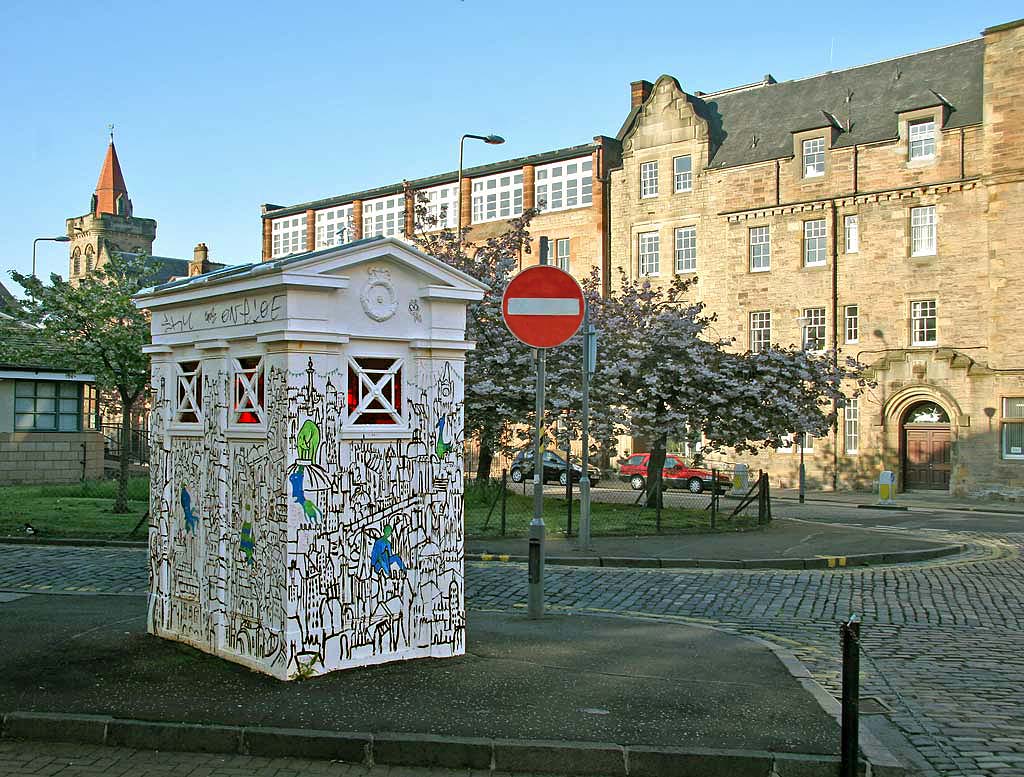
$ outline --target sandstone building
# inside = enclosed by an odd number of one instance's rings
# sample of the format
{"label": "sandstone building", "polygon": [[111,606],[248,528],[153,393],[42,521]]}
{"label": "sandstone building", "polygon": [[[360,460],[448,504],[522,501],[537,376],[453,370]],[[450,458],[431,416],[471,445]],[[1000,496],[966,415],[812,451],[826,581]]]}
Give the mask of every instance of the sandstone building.
{"label": "sandstone building", "polygon": [[[506,218],[539,201],[549,203],[530,230],[553,241],[553,263],[567,250],[566,268],[581,278],[597,267],[607,288],[619,271],[661,283],[678,273],[698,278],[692,293],[719,317],[715,329],[742,350],[792,344],[853,356],[867,364],[875,385],[840,413],[835,433],[817,440],[795,431],[793,446],[742,460],[768,470],[777,484],[794,485],[802,445],[812,487],[865,488],[883,468],[895,471],[900,489],[937,489],[959,494],[1024,496],[1024,341],[1017,320],[1024,292],[1020,235],[1024,223],[1024,20],[987,29],[978,39],[864,66],[781,83],[772,78],[711,94],[688,93],[670,76],[632,83],[630,112],[616,137],[597,136],[593,143],[465,171],[461,193],[454,172],[410,183],[437,203],[457,203],[474,240],[484,238]],[[284,208],[263,206],[263,251],[265,260],[375,234],[400,234],[415,227],[401,184]]]}

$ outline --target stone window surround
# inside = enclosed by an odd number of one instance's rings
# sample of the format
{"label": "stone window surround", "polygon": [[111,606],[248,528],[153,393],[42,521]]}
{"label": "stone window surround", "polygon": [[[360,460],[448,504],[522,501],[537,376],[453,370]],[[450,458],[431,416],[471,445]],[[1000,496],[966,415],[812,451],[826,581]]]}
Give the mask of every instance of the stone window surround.
{"label": "stone window surround", "polygon": [[[832,125],[829,124],[792,133],[793,145],[793,152],[792,167],[794,180],[800,184],[812,184],[828,180],[831,170],[831,152],[836,132]],[[808,177],[804,175],[803,142],[817,138],[824,138],[824,170],[823,174]]]}
{"label": "stone window surround", "polygon": [[[638,193],[640,199],[653,199],[659,197],[660,187],[660,160],[657,158],[641,160],[638,165]],[[646,179],[653,182],[653,191],[644,194],[644,178],[645,166],[654,165],[654,176]]]}
{"label": "stone window surround", "polygon": [[847,404],[844,410],[844,452],[848,455],[857,455],[859,451],[860,423],[859,398],[855,397],[847,399]]}
{"label": "stone window surround", "polygon": [[[805,269],[822,268],[828,265],[828,245],[829,239],[828,220],[823,214],[821,218],[806,219],[802,221],[801,238],[801,267]],[[814,240],[823,240],[821,261],[810,261],[808,252],[809,242],[808,229],[811,224],[816,225],[820,223],[824,234],[811,236]]]}
{"label": "stone window surround", "polygon": [[[652,229],[637,230],[634,241],[636,256],[637,277],[641,278],[660,276],[661,252],[661,235],[657,225]],[[652,272],[643,272],[645,257],[649,266],[653,265],[657,268]],[[647,249],[654,248],[653,252],[649,250],[645,255],[643,250],[645,239],[647,239]],[[650,240],[653,234],[656,245],[652,246]],[[653,264],[650,258],[653,254]]]}
{"label": "stone window surround", "polygon": [[[914,295],[906,295],[906,309],[908,317],[907,333],[909,338],[910,348],[938,348],[938,300],[939,296],[937,292],[922,292]],[[917,341],[915,330],[918,321],[926,321],[933,318],[933,339]],[[914,316],[915,306],[924,305],[931,302],[932,306],[931,310],[932,316]],[[921,329],[927,332],[927,324],[922,324]],[[923,312],[929,309],[919,309]]]}
{"label": "stone window surround", "polygon": [[[767,223],[747,225],[747,249],[746,253],[747,269],[749,273],[771,272],[771,225]],[[754,229],[767,229],[767,242],[765,243],[768,247],[767,252],[768,264],[764,267],[759,267],[755,268],[753,265],[754,258],[751,237]]]}
{"label": "stone window surround", "polygon": [[[920,263],[927,263],[934,259],[938,254],[939,206],[937,201],[933,200],[929,201],[918,200],[910,202],[907,208],[905,232],[906,244],[906,256]],[[929,253],[914,253],[913,226],[914,210],[927,207],[934,207],[934,220],[932,226],[934,233],[934,250]]]}
{"label": "stone window surround", "polygon": [[[673,237],[673,266],[674,274],[678,275],[683,274],[691,274],[697,272],[697,263],[699,259],[699,230],[697,224],[693,219],[684,223],[673,224],[671,228],[671,233]],[[693,232],[694,243],[693,247],[694,253],[694,267],[687,269],[680,269],[677,253],[679,249],[679,231],[692,228]]]}
{"label": "stone window surround", "polygon": [[[935,105],[898,114],[898,138],[896,144],[896,151],[900,156],[905,169],[915,169],[932,166],[938,162],[942,153],[944,121],[946,112],[943,105]],[[909,124],[926,119],[932,119],[935,123],[935,151],[932,157],[910,160],[909,138],[910,134]]]}
{"label": "stone window surround", "polygon": [[1000,456],[1002,460],[1011,461],[1024,461],[1024,453],[1019,454],[1006,452],[1006,430],[1007,426],[1011,426],[1020,427],[1024,426],[1024,417],[1010,416],[1006,416],[1008,401],[1022,398],[1018,395],[1001,395],[999,399],[1000,425],[999,442]]}
{"label": "stone window surround", "polygon": [[[673,179],[672,194],[689,194],[693,192],[694,186],[694,166],[693,162],[695,154],[691,153],[679,154],[672,157],[672,173]],[[677,161],[684,158],[689,158],[690,162],[689,177],[689,186],[684,188],[677,188],[676,184],[677,180],[676,165]]]}
{"label": "stone window surround", "polygon": [[[859,212],[847,212],[842,214],[843,223],[843,252],[847,255],[860,253],[859,248],[861,240],[861,222]],[[851,232],[848,219],[853,219],[854,227],[852,232],[856,237],[853,249],[850,248],[850,241],[849,237]]]}

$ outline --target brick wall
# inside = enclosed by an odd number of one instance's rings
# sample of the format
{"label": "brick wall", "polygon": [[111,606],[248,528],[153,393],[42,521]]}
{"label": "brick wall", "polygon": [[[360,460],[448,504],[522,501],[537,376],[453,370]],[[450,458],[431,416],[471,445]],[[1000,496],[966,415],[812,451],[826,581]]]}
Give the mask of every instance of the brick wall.
{"label": "brick wall", "polygon": [[0,485],[78,482],[83,479],[83,472],[86,480],[99,479],[103,474],[103,438],[98,432],[60,433],[12,432],[0,434]]}

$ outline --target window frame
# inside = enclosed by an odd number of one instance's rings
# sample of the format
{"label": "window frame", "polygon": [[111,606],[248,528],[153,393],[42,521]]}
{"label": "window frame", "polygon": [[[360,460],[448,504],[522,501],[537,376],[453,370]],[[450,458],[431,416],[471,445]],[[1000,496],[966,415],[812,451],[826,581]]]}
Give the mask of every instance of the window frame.
{"label": "window frame", "polygon": [[[637,233],[638,273],[640,277],[660,277],[660,233],[656,230]],[[653,255],[653,272],[649,269],[645,270],[645,258],[650,268],[652,253]],[[653,253],[650,249],[650,241],[653,241]],[[645,251],[645,239],[649,243]]]}
{"label": "window frame", "polygon": [[[200,426],[203,422],[203,367],[201,359],[189,359],[175,362],[175,392],[172,416],[174,425],[193,426]],[[184,414],[194,415],[194,420],[182,420]],[[194,370],[187,370],[186,366],[195,364]],[[187,401],[187,405],[182,404],[183,398]]]}
{"label": "window frame", "polygon": [[[908,161],[913,162],[920,162],[933,161],[936,157],[937,123],[934,116],[930,116],[907,121],[907,131]],[[919,133],[919,137],[915,138],[915,128],[923,127],[930,124],[930,130],[929,134]],[[915,153],[915,144],[917,144],[918,153]]]}
{"label": "window frame", "polygon": [[306,213],[297,214],[273,219],[271,228],[272,238],[271,254],[272,258],[280,258],[306,252],[308,228]]}
{"label": "window frame", "polygon": [[698,254],[697,239],[697,227],[693,225],[675,227],[673,234],[674,238],[674,268],[675,274],[693,273],[697,271]]}
{"label": "window frame", "polygon": [[[1000,434],[1000,450],[1001,460],[1016,461],[1024,460],[1024,446],[1020,446],[1021,453],[1007,453],[1007,432],[1009,428],[1024,429],[1024,397],[1018,396],[1001,396],[1000,407],[1001,412],[1000,419],[1001,423]],[[1007,414],[1007,408],[1010,401],[1017,401],[1021,403],[1021,412],[1020,416]]]}
{"label": "window frame", "polygon": [[[804,139],[801,143],[802,178],[807,179],[821,177],[825,175],[825,139],[823,135],[817,137]],[[820,150],[809,150],[810,144],[820,144]],[[809,165],[809,159],[812,160]]]}
{"label": "window frame", "polygon": [[659,193],[659,167],[658,160],[649,160],[640,163],[640,199],[656,198]]}
{"label": "window frame", "polygon": [[[803,222],[803,267],[822,267],[826,265],[828,248],[827,227],[826,218],[807,220]],[[812,260],[811,256],[812,246],[815,256],[821,256]],[[820,227],[820,234],[817,233]]]}
{"label": "window frame", "polygon": [[[541,213],[554,212],[592,206],[593,202],[593,159],[589,156],[568,159],[553,163],[537,166],[534,171],[535,205]],[[555,202],[555,188],[557,184],[558,190],[557,206]],[[570,204],[571,198],[576,200]]]}
{"label": "window frame", "polygon": [[[859,304],[844,305],[844,344],[855,344],[859,343]],[[851,330],[854,335],[851,337]],[[851,320],[853,323],[851,328]],[[850,312],[852,308],[853,313]]]}
{"label": "window frame", "polygon": [[[769,272],[771,269],[771,238],[770,225],[762,225],[748,228],[748,248],[749,272]],[[755,245],[759,250],[756,251],[758,259],[766,260],[764,266],[755,266]],[[759,236],[763,235],[764,240],[754,241],[755,233]]]}
{"label": "window frame", "polygon": [[[751,353],[759,353],[763,352],[771,347],[771,310],[759,310],[757,311],[751,311],[748,316],[749,340],[749,349]],[[761,324],[767,324],[767,326],[759,326],[755,327],[755,322]],[[755,335],[755,332],[768,334],[766,336],[762,334]]]}
{"label": "window frame", "polygon": [[[228,410],[228,428],[232,430],[243,430],[248,429],[259,430],[266,427],[267,420],[266,403],[266,360],[264,354],[240,354],[231,358],[230,404]],[[256,364],[251,367],[243,366],[243,359],[246,363],[256,359]],[[241,420],[244,414],[254,415],[254,420]],[[251,405],[246,404],[251,399]],[[242,394],[238,395],[241,388]]]}
{"label": "window frame", "polygon": [[[937,300],[933,299],[911,300],[911,310],[910,321],[911,327],[911,347],[933,347],[937,345]],[[930,330],[933,336],[930,340],[918,338],[919,331],[927,334]],[[917,315],[920,311],[929,309],[922,307],[930,305],[930,315]],[[926,323],[919,326],[918,321],[926,322],[931,320],[932,324],[930,329]]]}
{"label": "window frame", "polygon": [[937,256],[937,205],[922,205],[910,208],[910,253],[912,257]]}
{"label": "window frame", "polygon": [[571,256],[571,238],[559,238],[555,240],[555,265],[560,269],[566,272],[570,272]]}
{"label": "window frame", "polygon": [[[318,250],[343,245],[354,240],[354,207],[352,203],[344,205],[317,211],[315,219],[315,249]],[[343,239],[339,233],[343,230],[347,232]]]}
{"label": "window frame", "polygon": [[[824,351],[827,343],[827,315],[825,306],[816,307],[803,309],[801,318],[802,322],[801,331],[801,348],[812,353],[819,353]],[[815,329],[820,335],[813,338],[814,343],[820,343],[820,347],[808,347],[812,341],[809,331]]]}
{"label": "window frame", "polygon": [[[409,431],[408,397],[407,376],[405,367],[408,360],[406,356],[393,353],[357,353],[348,355],[345,361],[346,386],[345,391],[345,418],[343,427],[346,432],[370,433],[388,436]],[[361,423],[353,418],[354,413],[359,417],[367,413],[386,414],[392,418],[395,423]],[[356,391],[362,392],[364,380],[372,385],[368,386],[370,393],[365,395],[357,394],[356,407],[352,407],[352,391],[351,378],[354,372],[359,381]],[[391,360],[391,365],[385,370],[369,369],[359,360]],[[375,397],[382,406],[380,410],[372,410],[364,406]],[[382,392],[390,387],[391,399],[387,399]],[[380,379],[374,379],[372,375],[378,375]],[[396,386],[398,398],[396,406]],[[374,389],[382,389],[381,393]]]}
{"label": "window frame", "polygon": [[[517,217],[523,213],[524,193],[524,174],[522,168],[516,168],[487,176],[472,179],[471,192],[471,224],[485,223]],[[508,178],[507,182],[502,180]]]}
{"label": "window frame", "polygon": [[[19,378],[14,380],[12,433],[58,433],[73,434],[83,431],[83,383],[74,381],[40,380],[27,380]],[[38,427],[38,419],[42,416],[49,416],[53,418],[54,427]],[[72,429],[61,428],[61,417],[74,417],[76,426]],[[61,403],[74,401],[76,408],[74,413],[61,410]],[[40,400],[53,402],[53,410],[47,411],[38,409]],[[39,389],[41,385],[53,386],[53,395],[40,394]],[[19,410],[19,400],[23,403],[27,400],[32,400],[32,410]],[[19,416],[32,418],[31,426],[19,426]],[[73,388],[75,396],[71,396],[63,392],[64,387]],[[32,386],[32,393],[25,393],[24,388],[27,384]]]}
{"label": "window frame", "polygon": [[859,398],[854,397],[846,399],[846,405],[844,408],[844,452],[848,455],[855,455],[859,453],[859,430],[860,426],[859,407]]}
{"label": "window frame", "polygon": [[[673,193],[685,193],[692,192],[693,186],[692,155],[688,154],[678,156],[673,158]],[[683,170],[678,169],[682,160],[687,160],[687,169]]]}
{"label": "window frame", "polygon": [[849,254],[859,253],[859,214],[846,214],[844,217],[844,253]]}
{"label": "window frame", "polygon": [[399,239],[406,239],[405,224],[406,200],[404,193],[400,193],[363,201],[362,238],[378,237],[395,237]]}

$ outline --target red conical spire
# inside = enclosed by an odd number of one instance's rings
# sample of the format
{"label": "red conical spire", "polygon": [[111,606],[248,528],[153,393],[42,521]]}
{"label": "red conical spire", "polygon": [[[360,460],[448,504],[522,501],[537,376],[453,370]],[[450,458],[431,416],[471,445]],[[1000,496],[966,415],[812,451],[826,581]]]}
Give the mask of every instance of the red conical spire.
{"label": "red conical spire", "polygon": [[120,167],[112,136],[111,138],[95,192],[95,199],[94,216],[103,213],[118,214],[117,200],[119,196],[123,195],[125,204],[120,215],[131,215],[130,204],[126,187]]}

